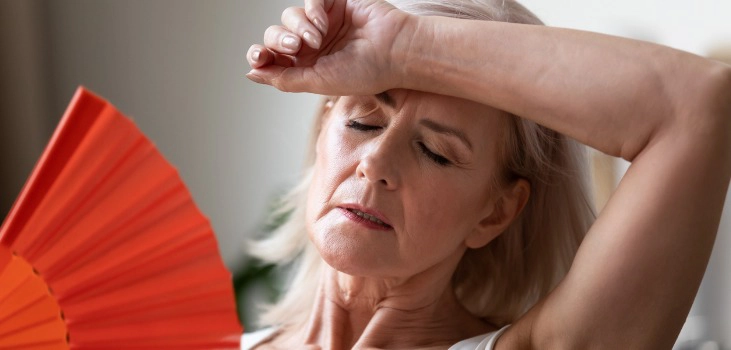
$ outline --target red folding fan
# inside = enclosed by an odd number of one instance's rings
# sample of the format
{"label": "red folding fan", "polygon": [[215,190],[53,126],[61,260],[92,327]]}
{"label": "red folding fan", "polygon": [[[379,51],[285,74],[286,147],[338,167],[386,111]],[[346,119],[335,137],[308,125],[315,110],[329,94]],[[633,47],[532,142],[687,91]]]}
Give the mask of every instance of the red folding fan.
{"label": "red folding fan", "polygon": [[238,349],[242,330],[237,317],[230,274],[223,265],[209,221],[198,210],[176,171],[134,124],[108,103],[80,87],[46,150],[0,230],[0,349]]}

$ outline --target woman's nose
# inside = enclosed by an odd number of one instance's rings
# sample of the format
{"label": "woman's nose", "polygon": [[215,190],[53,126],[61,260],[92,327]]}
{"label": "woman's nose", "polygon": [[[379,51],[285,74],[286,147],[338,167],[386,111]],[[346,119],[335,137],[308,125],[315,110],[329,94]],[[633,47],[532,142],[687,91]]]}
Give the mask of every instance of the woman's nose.
{"label": "woman's nose", "polygon": [[376,143],[365,152],[361,158],[359,163],[356,169],[356,173],[359,178],[363,178],[371,183],[380,185],[386,187],[384,189],[393,190],[399,187],[399,174],[398,167],[400,166],[397,159],[397,155],[394,149],[389,149],[389,145],[382,143]]}

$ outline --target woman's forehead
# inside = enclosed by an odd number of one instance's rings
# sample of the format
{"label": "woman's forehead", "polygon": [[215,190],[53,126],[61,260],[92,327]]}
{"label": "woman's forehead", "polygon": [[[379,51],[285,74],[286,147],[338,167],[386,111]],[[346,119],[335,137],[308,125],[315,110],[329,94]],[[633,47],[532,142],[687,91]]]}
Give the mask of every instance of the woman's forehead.
{"label": "woman's forehead", "polygon": [[363,96],[345,96],[337,98],[334,108],[342,113],[373,112],[380,109],[389,117],[407,118],[419,122],[426,119],[455,128],[464,129],[466,133],[472,134],[477,137],[482,135],[486,132],[503,130],[506,125],[508,114],[495,108],[472,101],[448,96],[418,91],[402,89],[398,90],[392,90],[375,95]]}

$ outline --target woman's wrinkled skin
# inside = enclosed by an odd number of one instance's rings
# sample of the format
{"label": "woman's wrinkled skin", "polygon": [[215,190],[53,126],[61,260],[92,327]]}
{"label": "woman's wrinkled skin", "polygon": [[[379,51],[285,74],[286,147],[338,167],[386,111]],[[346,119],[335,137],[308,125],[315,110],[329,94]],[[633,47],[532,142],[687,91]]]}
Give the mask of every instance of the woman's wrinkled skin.
{"label": "woman's wrinkled skin", "polygon": [[[520,210],[528,198],[529,187],[523,179],[504,187],[494,188],[493,177],[500,166],[497,149],[508,118],[503,113],[487,106],[455,98],[407,90],[397,90],[376,96],[340,97],[330,109],[318,140],[314,181],[310,189],[307,213],[308,232],[317,249],[330,267],[318,306],[341,322],[329,322],[334,326],[353,333],[362,328],[371,320],[380,320],[364,329],[361,338],[381,342],[417,338],[424,344],[447,344],[488,331],[493,328],[467,313],[455,300],[451,286],[451,276],[466,249],[482,247],[497,236]],[[354,205],[378,214],[388,226],[385,230],[369,228],[350,218],[346,210]],[[439,334],[402,334],[390,340],[394,328],[417,329],[430,324],[441,330]],[[434,321],[435,313],[443,315]]]}

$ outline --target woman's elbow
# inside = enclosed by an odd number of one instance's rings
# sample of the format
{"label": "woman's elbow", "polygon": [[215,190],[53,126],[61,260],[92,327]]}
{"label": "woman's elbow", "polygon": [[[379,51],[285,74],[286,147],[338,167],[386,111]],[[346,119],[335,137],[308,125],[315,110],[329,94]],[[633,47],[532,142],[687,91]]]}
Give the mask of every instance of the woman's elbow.
{"label": "woman's elbow", "polygon": [[731,139],[731,66],[715,61],[703,59],[701,65],[687,75],[680,84],[673,101],[675,116],[667,121],[675,121],[664,125],[671,127],[672,132],[666,136],[676,137],[681,134],[689,135],[694,139],[707,143],[712,140],[720,141],[716,145],[726,147]]}
{"label": "woman's elbow", "polygon": [[709,102],[718,107],[719,115],[723,120],[728,121],[731,117],[731,65],[726,64],[716,61],[712,61],[709,77],[709,88],[708,92],[710,98]]}
{"label": "woman's elbow", "polygon": [[699,122],[706,125],[705,120],[708,124],[709,130],[722,131],[725,137],[728,137],[727,130],[730,130],[731,125],[731,66],[717,61],[709,61],[707,71],[699,79],[699,90],[691,94],[695,99],[695,104],[693,110],[695,125]]}
{"label": "woman's elbow", "polygon": [[722,110],[721,113],[722,117],[725,121],[728,124],[731,119],[731,65],[725,64],[720,62],[716,64],[719,66],[719,85],[720,101]]}

